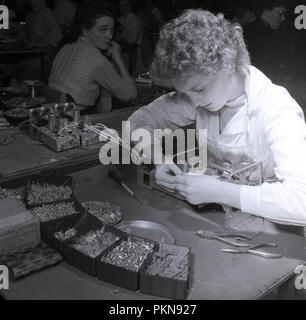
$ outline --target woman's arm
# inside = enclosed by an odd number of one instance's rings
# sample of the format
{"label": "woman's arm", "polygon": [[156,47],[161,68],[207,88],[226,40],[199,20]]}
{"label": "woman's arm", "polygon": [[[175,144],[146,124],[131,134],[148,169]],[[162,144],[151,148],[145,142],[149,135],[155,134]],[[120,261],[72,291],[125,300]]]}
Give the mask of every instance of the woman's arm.
{"label": "woman's arm", "polygon": [[262,137],[272,153],[275,164],[274,170],[279,182],[275,183],[265,183],[260,186],[254,186],[238,185],[221,181],[213,177],[207,176],[189,176],[179,175],[175,177],[169,176],[160,184],[170,189],[176,190],[182,193],[190,203],[195,204],[215,202],[237,208],[245,212],[269,219],[277,223],[299,225],[306,225],[306,128],[302,111],[297,104],[283,88],[279,87],[269,92],[272,103],[266,105],[266,111],[257,130],[263,133]]}
{"label": "woman's arm", "polygon": [[120,100],[124,101],[128,101],[136,98],[137,93],[134,81],[133,81],[125,67],[121,57],[119,44],[113,43],[112,47],[109,51],[109,53],[116,63],[117,67],[118,65],[119,73],[115,68],[110,61],[105,58],[105,60],[101,67],[94,70],[94,77],[98,84],[100,85],[108,91],[115,97]]}
{"label": "woman's arm", "polygon": [[275,112],[274,108],[268,109],[264,117],[263,126],[264,138],[272,153],[275,164],[275,173],[280,182],[271,184],[265,183],[261,186],[256,187],[242,186],[240,195],[241,199],[241,209],[246,212],[270,219],[280,223],[302,225],[306,225],[306,128],[302,111],[290,96],[284,92],[278,90],[278,98],[275,94],[276,103],[284,106]]}
{"label": "woman's arm", "polygon": [[[187,96],[177,92],[173,92],[168,94],[167,94],[160,97],[148,105],[139,109],[129,117],[130,128],[130,132],[126,132],[126,134],[137,132],[136,129],[144,129],[149,132],[151,137],[150,144],[145,146],[143,150],[146,156],[152,159],[151,164],[160,164],[163,158],[160,137],[156,134],[154,134],[154,130],[158,129],[162,130],[169,129],[173,131],[178,128],[190,125],[196,120],[196,112]],[[152,160],[158,159],[158,163]]]}
{"label": "woman's arm", "polygon": [[53,13],[50,9],[46,9],[44,13],[44,23],[47,31],[46,38],[46,44],[52,46],[50,47],[55,47],[58,45],[62,38],[62,32],[60,27]]}

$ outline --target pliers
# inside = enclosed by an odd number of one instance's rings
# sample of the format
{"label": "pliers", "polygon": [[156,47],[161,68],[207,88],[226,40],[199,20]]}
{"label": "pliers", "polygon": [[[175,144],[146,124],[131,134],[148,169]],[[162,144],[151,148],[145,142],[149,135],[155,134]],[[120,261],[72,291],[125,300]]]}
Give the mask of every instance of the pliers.
{"label": "pliers", "polygon": [[[240,240],[251,240],[251,237],[244,234],[236,233],[225,233],[217,234],[213,232],[206,230],[200,230],[195,233],[199,236],[199,237],[211,240],[215,239],[235,247],[250,247],[250,244],[245,242],[237,242]],[[236,242],[229,240],[225,239],[228,238],[235,238]]]}
{"label": "pliers", "polygon": [[266,258],[273,259],[277,259],[282,258],[282,255],[280,254],[276,254],[263,251],[257,250],[256,249],[264,247],[277,247],[277,244],[273,243],[260,243],[262,244],[258,244],[248,247],[249,248],[222,249],[223,253],[224,252],[242,254],[248,253]]}

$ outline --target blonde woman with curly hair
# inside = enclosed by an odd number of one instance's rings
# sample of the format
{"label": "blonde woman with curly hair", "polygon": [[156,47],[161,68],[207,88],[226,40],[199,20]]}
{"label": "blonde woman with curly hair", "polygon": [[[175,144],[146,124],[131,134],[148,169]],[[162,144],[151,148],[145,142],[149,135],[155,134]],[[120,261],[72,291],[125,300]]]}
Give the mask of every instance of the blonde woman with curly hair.
{"label": "blonde woman with curly hair", "polygon": [[[280,223],[298,225],[306,225],[306,133],[303,113],[301,109],[285,88],[275,85],[259,70],[252,66],[240,26],[225,19],[221,14],[215,15],[207,11],[199,9],[185,11],[182,15],[166,24],[161,31],[152,66],[151,74],[153,81],[158,85],[175,89],[135,112],[130,118],[132,130],[143,128],[151,130],[168,128],[172,129],[196,123],[197,129],[207,129],[208,161],[212,159],[217,164],[225,161],[234,166],[247,162],[252,163],[262,160],[265,182],[257,186],[236,184],[220,180],[212,176],[206,175],[195,176],[183,174],[175,164],[156,164],[156,181],[162,186],[171,190],[180,192],[192,204],[219,203]],[[277,182],[269,183],[273,177],[277,177]]]}

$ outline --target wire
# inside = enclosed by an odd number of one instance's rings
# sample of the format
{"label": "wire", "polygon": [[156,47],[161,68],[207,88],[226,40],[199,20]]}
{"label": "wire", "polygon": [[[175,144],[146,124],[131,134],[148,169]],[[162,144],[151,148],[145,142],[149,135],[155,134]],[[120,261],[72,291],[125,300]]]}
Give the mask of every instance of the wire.
{"label": "wire", "polygon": [[104,130],[108,130],[112,132],[114,135],[114,130],[109,128],[103,124],[99,123],[94,126],[91,126],[85,125],[84,128],[93,132],[100,136],[101,136],[121,146],[129,151],[133,160],[137,161],[138,159],[138,155],[135,149],[130,150],[130,145],[126,144],[118,135],[118,137],[114,137],[109,134],[107,134],[104,132],[96,128],[98,125],[98,127],[102,127]]}
{"label": "wire", "polygon": [[68,125],[59,130],[57,134],[58,136],[62,133],[61,132],[71,127],[74,127],[80,125],[78,123],[74,122],[72,123],[71,123]]}
{"label": "wire", "polygon": [[17,130],[21,128],[24,124],[31,122],[29,121],[31,120],[27,119],[23,121],[16,127]]}

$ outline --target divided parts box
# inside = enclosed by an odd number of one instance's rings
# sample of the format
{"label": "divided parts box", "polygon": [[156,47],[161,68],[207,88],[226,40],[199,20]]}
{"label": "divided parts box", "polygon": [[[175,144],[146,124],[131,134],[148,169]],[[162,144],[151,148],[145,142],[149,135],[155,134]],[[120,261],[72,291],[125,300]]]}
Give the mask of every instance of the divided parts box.
{"label": "divided parts box", "polygon": [[101,251],[96,257],[91,257],[83,252],[78,250],[72,246],[77,238],[91,231],[95,231],[101,229],[103,226],[103,224],[96,219],[91,220],[95,222],[95,227],[91,226],[87,228],[86,227],[77,235],[71,239],[64,242],[65,249],[65,253],[67,253],[67,257],[68,263],[72,265],[85,273],[94,277],[97,275],[97,264],[100,260],[106,251],[107,252],[117,246],[122,240],[127,238],[128,235],[124,232],[120,230],[110,226],[104,225],[104,232],[108,232],[120,238],[115,242]]}
{"label": "divided parts box", "polygon": [[189,285],[189,276],[190,254],[190,248],[176,245],[168,244],[164,243],[163,246],[171,250],[175,250],[175,252],[182,252],[184,251],[188,253],[187,278],[185,279],[179,279],[169,278],[157,275],[152,275],[147,273],[148,266],[150,265],[152,260],[148,261],[147,266],[141,271],[140,276],[140,291],[146,294],[165,297],[174,299],[178,300],[178,299],[182,300],[186,299],[188,293]]}
{"label": "divided parts box", "polygon": [[[150,242],[154,244],[153,253],[148,255],[148,256],[143,263],[138,272],[129,270],[122,267],[118,266],[99,260],[97,264],[97,276],[100,280],[111,283],[118,286],[123,287],[130,290],[135,291],[139,290],[139,275],[141,270],[147,266],[148,261],[150,261],[154,252],[158,250],[159,245],[155,241],[136,236],[130,235],[131,240],[136,239],[144,240]],[[108,249],[103,255],[107,255],[112,249]]]}

